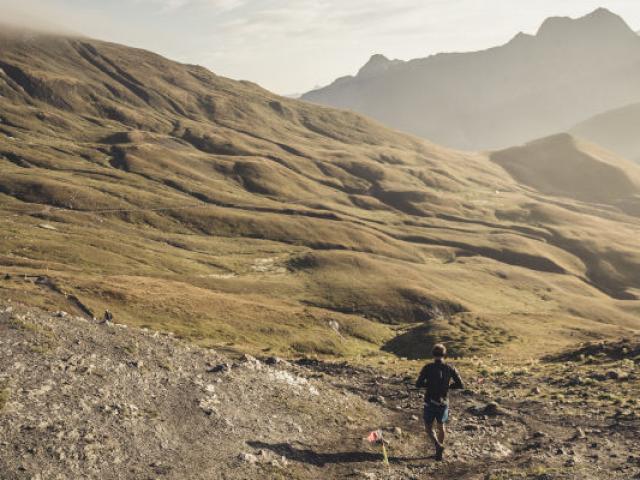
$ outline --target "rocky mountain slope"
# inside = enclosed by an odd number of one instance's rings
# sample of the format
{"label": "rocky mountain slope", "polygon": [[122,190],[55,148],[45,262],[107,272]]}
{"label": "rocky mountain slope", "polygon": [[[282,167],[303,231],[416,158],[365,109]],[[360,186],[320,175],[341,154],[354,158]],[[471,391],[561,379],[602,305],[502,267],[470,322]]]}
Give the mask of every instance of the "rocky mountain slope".
{"label": "rocky mountain slope", "polygon": [[389,61],[377,54],[356,77],[344,77],[327,87],[308,93],[302,97],[308,101],[352,110],[375,118],[393,127],[451,147],[473,150],[503,148],[567,130],[579,122],[596,114],[636,102],[640,97],[640,37],[618,16],[603,8],[579,19],[548,18],[535,35],[519,34],[505,45],[480,52],[439,54],[406,62]]}
{"label": "rocky mountain slope", "polygon": [[[228,80],[197,66],[182,65],[144,51],[83,38],[62,37],[3,29],[0,35],[0,270],[0,296],[91,318],[111,309],[118,322],[169,331],[205,346],[261,354],[341,356],[365,362],[382,354],[423,358],[434,339],[445,339],[456,356],[499,350],[503,356],[529,357],[589,338],[619,335],[639,327],[640,261],[636,166],[618,166],[606,155],[583,156],[576,150],[576,168],[582,168],[586,179],[600,174],[598,195],[576,195],[566,181],[551,193],[535,182],[541,174],[554,178],[553,168],[526,179],[493,156],[456,152],[385,128],[359,115],[278,97],[253,84]],[[564,142],[560,155],[570,154],[577,144]]]}
{"label": "rocky mountain slope", "polygon": [[625,157],[640,164],[640,140],[638,134],[638,125],[640,125],[640,102],[602,113],[580,123],[571,129],[572,134],[598,144]]}
{"label": "rocky mountain slope", "polygon": [[[411,387],[420,364],[394,361],[379,369],[303,359],[293,364],[276,358],[230,357],[221,352],[194,347],[167,335],[111,323],[99,324],[61,312],[52,313],[5,301],[0,308],[0,477],[8,479],[236,479],[370,479],[407,480],[420,478],[474,480],[479,479],[588,480],[605,478],[627,480],[640,477],[640,458],[636,446],[640,426],[638,338],[619,343],[591,343],[553,359],[509,365],[494,360],[457,362],[469,387],[460,394],[453,392],[450,443],[445,463],[434,462],[419,419],[422,397]],[[363,441],[369,431],[382,428],[390,448],[390,468],[383,467],[379,450]]]}

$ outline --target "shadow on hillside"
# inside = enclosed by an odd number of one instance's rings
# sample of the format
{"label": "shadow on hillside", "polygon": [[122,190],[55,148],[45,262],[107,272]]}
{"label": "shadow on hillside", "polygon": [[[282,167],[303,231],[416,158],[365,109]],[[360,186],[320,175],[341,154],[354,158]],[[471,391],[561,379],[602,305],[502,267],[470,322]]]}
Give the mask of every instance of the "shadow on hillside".
{"label": "shadow on hillside", "polygon": [[428,324],[423,324],[395,337],[382,346],[383,351],[391,353],[401,357],[405,357],[412,360],[417,360],[430,358],[433,345],[436,343],[432,335],[432,326]]}
{"label": "shadow on hillside", "polygon": [[[328,464],[352,463],[379,462],[383,459],[380,453],[352,451],[325,453],[319,453],[307,447],[303,448],[297,448],[287,443],[279,443],[271,444],[259,441],[250,441],[246,443],[251,447],[257,449],[262,449],[271,451],[279,456],[283,456],[288,460],[322,467]],[[392,463],[398,463],[408,461],[426,460],[432,457],[418,457],[414,458],[402,457],[395,457],[391,456],[388,460]]]}

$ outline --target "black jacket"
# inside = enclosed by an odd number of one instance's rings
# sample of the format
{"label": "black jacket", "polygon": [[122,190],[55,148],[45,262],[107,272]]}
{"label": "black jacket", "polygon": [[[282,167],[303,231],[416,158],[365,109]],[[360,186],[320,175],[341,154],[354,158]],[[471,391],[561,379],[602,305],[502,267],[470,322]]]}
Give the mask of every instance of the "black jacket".
{"label": "black jacket", "polygon": [[430,403],[438,405],[448,405],[448,392],[450,388],[455,389],[464,389],[463,383],[458,372],[453,366],[449,365],[441,360],[437,360],[424,366],[416,383],[416,388],[422,388],[426,387],[425,398],[424,396],[425,403]]}

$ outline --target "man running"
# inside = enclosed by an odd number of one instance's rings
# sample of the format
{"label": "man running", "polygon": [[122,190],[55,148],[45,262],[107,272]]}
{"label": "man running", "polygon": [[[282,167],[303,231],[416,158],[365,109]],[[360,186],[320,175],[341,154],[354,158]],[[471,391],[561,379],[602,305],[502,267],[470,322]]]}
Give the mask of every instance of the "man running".
{"label": "man running", "polygon": [[[436,460],[440,461],[443,459],[445,436],[445,424],[448,419],[449,410],[448,405],[448,389],[460,389],[464,388],[460,375],[454,367],[444,362],[446,354],[446,346],[437,343],[433,348],[432,353],[434,361],[424,366],[416,383],[416,388],[426,388],[424,399],[424,410],[423,417],[427,434],[434,444],[436,451]],[[437,421],[437,436],[433,429],[433,421]]]}

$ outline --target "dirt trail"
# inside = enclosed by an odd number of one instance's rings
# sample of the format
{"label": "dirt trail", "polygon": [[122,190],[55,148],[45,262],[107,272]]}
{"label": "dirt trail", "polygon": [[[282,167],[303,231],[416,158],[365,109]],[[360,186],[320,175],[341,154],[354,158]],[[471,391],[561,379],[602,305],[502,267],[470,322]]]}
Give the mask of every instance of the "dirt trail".
{"label": "dirt trail", "polygon": [[[100,324],[61,312],[50,313],[9,303],[0,308],[0,479],[250,479],[422,479],[640,479],[640,452],[636,449],[640,426],[639,405],[618,399],[584,408],[570,398],[559,398],[556,391],[573,391],[578,399],[592,387],[613,396],[620,389],[632,393],[638,388],[638,361],[620,360],[616,373],[578,389],[566,385],[568,368],[585,375],[603,367],[593,363],[576,364],[536,363],[525,373],[512,371],[490,373],[468,362],[459,364],[469,388],[453,394],[448,455],[442,464],[434,461],[420,422],[421,394],[412,387],[414,372],[397,370],[386,374],[373,368],[303,359],[293,363],[277,359],[233,358],[214,351],[192,347],[168,335],[111,324]],[[390,444],[390,468],[382,466],[380,453],[362,440],[370,430],[382,428]]]}
{"label": "dirt trail", "polygon": [[[421,423],[416,417],[420,416],[421,394],[410,388],[414,378],[386,377],[365,370],[351,372],[348,366],[343,373],[331,366],[330,371],[331,384],[344,386],[348,382],[361,384],[354,389],[364,398],[385,399],[385,431],[391,432],[400,427],[402,434],[390,434],[391,468],[387,471],[379,465],[379,457],[374,459],[361,454],[362,442],[348,442],[353,454],[325,454],[318,459],[328,459],[325,466],[332,474],[327,478],[347,478],[365,471],[365,478],[498,479],[524,478],[543,479],[640,478],[640,454],[636,445],[640,427],[640,415],[635,414],[625,420],[616,418],[616,408],[589,411],[571,411],[554,401],[542,401],[523,394],[523,390],[514,384],[512,393],[507,382],[489,382],[479,387],[471,377],[470,389],[452,395],[452,414],[449,429],[448,458],[442,463],[434,462],[432,449],[425,440]],[[523,384],[535,386],[541,379],[535,372],[532,378],[523,378]],[[292,452],[303,461],[319,460],[309,453]],[[507,394],[509,398],[498,398],[499,394]],[[377,475],[367,477],[366,471]],[[327,366],[317,366],[324,371]]]}

